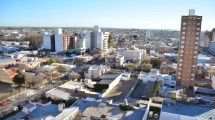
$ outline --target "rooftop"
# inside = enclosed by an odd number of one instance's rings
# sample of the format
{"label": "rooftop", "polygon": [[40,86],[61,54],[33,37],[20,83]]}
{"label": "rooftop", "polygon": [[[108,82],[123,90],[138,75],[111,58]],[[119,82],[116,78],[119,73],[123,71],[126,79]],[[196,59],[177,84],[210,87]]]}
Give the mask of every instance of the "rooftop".
{"label": "rooftop", "polygon": [[83,111],[82,118],[84,120],[88,120],[92,117],[91,116],[97,117],[106,116],[106,118],[116,118],[124,120],[142,120],[142,118],[145,112],[144,110],[135,110],[126,112],[121,110],[118,106],[114,105],[107,104],[103,103],[95,102],[86,102],[82,100],[79,100],[75,105],[76,107],[77,105],[82,113]]}
{"label": "rooftop", "polygon": [[53,95],[63,99],[65,100],[69,100],[71,96],[70,93],[63,91],[55,88],[53,89],[52,89],[46,92],[46,94],[51,94],[53,97]]}
{"label": "rooftop", "polygon": [[62,120],[72,113],[73,112],[78,110],[78,107],[69,107],[71,108],[67,108],[63,110],[60,114],[56,116],[53,120]]}
{"label": "rooftop", "polygon": [[35,106],[34,104],[28,103],[29,104],[25,104],[22,106],[29,109]]}
{"label": "rooftop", "polygon": [[16,62],[16,60],[12,58],[6,58],[8,57],[4,58],[0,58],[0,63],[9,62],[11,61]]}
{"label": "rooftop", "polygon": [[[207,120],[215,120],[215,109],[209,107],[197,105],[187,104],[182,104],[177,103],[176,105],[171,105],[163,104],[162,109],[163,112],[166,112],[176,114],[187,116],[201,118]],[[211,119],[212,118],[214,119]]]}

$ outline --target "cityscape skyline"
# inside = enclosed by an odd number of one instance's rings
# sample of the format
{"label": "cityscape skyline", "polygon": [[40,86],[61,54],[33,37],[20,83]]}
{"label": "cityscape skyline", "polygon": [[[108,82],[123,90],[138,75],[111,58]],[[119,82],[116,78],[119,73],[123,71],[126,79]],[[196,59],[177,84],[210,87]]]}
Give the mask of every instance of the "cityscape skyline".
{"label": "cityscape skyline", "polygon": [[58,0],[52,1],[48,0],[44,1],[40,0],[35,1],[19,0],[21,1],[7,0],[0,0],[0,26],[7,26],[40,27],[89,27],[95,25],[100,25],[101,27],[120,28],[128,28],[151,29],[171,29],[180,30],[180,19],[181,15],[186,15],[188,9],[196,9],[196,15],[203,15],[202,30],[211,30],[215,24],[215,17],[212,12],[215,4],[212,0],[200,1],[197,2],[193,0],[187,1],[183,0],[179,2],[172,1],[168,0],[162,1],[156,1],[156,5],[154,2],[135,0],[135,2],[130,0],[120,1],[107,0],[101,1],[96,0],[94,1],[87,0],[73,1],[63,0],[63,2]]}

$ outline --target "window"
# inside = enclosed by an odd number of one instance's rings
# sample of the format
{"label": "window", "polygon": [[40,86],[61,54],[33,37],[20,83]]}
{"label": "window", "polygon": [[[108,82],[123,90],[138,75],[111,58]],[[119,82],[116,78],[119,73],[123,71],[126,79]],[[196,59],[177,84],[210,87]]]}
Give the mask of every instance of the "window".
{"label": "window", "polygon": [[182,35],[185,35],[185,32],[182,32]]}
{"label": "window", "polygon": [[182,36],[182,39],[185,39],[185,36]]}
{"label": "window", "polygon": [[183,22],[183,25],[186,25],[186,22]]}
{"label": "window", "polygon": [[201,25],[201,23],[197,23],[197,25]]}

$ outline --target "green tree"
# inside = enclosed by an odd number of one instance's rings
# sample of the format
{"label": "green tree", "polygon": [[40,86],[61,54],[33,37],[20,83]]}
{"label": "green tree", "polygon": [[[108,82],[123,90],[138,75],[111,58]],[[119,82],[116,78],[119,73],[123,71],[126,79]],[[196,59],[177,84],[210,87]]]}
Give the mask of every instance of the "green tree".
{"label": "green tree", "polygon": [[37,42],[36,38],[34,38],[30,41],[29,46],[30,47],[28,48],[33,49],[35,50],[39,48],[37,46]]}
{"label": "green tree", "polygon": [[20,85],[25,83],[25,76],[22,74],[20,73],[14,76],[16,77],[13,78],[13,82],[19,84]]}
{"label": "green tree", "polygon": [[160,85],[158,81],[156,81],[153,87],[153,91],[152,96],[157,96],[160,89]]}
{"label": "green tree", "polygon": [[134,63],[130,63],[127,65],[127,69],[130,71],[133,71],[136,67]]}
{"label": "green tree", "polygon": [[153,68],[155,68],[159,69],[161,65],[161,64],[164,59],[163,57],[158,57],[158,59],[153,59],[149,62],[152,64]]}
{"label": "green tree", "polygon": [[56,63],[56,60],[54,58],[50,58],[47,62],[48,66],[49,65],[53,63]]}
{"label": "green tree", "polygon": [[63,73],[66,72],[66,68],[62,65],[59,65],[58,68],[59,72]]}
{"label": "green tree", "polygon": [[138,71],[139,70],[146,72],[150,72],[152,67],[152,64],[146,63],[142,64],[141,63],[138,67]]}

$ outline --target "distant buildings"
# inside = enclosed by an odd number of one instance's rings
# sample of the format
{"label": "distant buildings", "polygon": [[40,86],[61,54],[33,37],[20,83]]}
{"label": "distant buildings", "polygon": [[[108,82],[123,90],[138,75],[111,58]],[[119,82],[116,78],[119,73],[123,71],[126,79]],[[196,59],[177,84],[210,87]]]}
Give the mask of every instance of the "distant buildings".
{"label": "distant buildings", "polygon": [[206,48],[210,47],[209,46],[210,41],[215,41],[215,28],[211,31],[206,31],[204,37],[204,47]]}
{"label": "distant buildings", "polygon": [[193,86],[194,84],[195,75],[196,71],[196,64],[198,52],[199,42],[200,37],[201,27],[202,16],[198,16],[194,15],[195,11],[196,10],[190,10],[188,16],[182,16],[181,21],[180,41],[180,43],[178,53],[177,73],[178,74],[176,74],[178,82],[183,86]]}
{"label": "distant buildings", "polygon": [[100,28],[98,27],[100,26],[94,26],[94,27],[93,31],[88,32],[87,31],[85,35],[86,39],[86,48],[92,50],[95,48],[97,48],[103,50],[105,52],[106,52],[108,48],[108,44],[109,32],[102,32]]}
{"label": "distant buildings", "polygon": [[117,51],[116,53],[115,53],[112,55],[106,56],[105,59],[105,64],[110,66],[117,67],[122,66],[124,62],[124,56],[119,54]]}
{"label": "distant buildings", "polygon": [[139,61],[143,58],[142,57],[146,55],[146,51],[144,50],[132,50],[125,48],[118,48],[117,52],[121,55],[124,56],[125,60],[135,61]]}
{"label": "distant buildings", "polygon": [[61,28],[55,28],[54,30],[54,34],[44,34],[44,42],[43,46],[45,50],[46,49],[50,50],[54,52],[61,52],[65,50],[68,50],[74,48],[74,43],[73,38],[72,36],[65,33],[64,34]]}
{"label": "distant buildings", "polygon": [[79,32],[81,33],[77,35],[79,36],[74,37],[68,34],[64,33],[62,29],[60,28],[55,28],[54,30],[54,34],[44,34],[44,45],[43,43],[44,49],[50,50],[54,52],[61,52],[65,50],[75,49],[75,48],[87,50],[86,49],[94,50],[92,49],[97,48],[105,52],[107,51],[108,47],[108,43],[109,33],[107,32],[102,32],[99,26],[94,26],[94,27],[93,31],[83,32]]}

